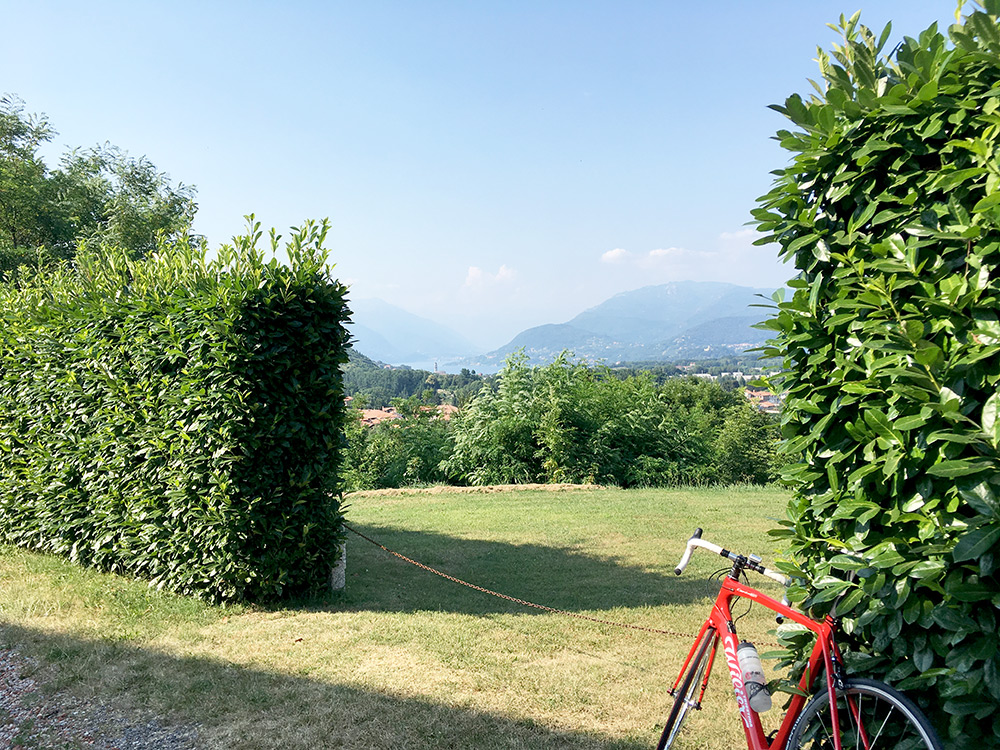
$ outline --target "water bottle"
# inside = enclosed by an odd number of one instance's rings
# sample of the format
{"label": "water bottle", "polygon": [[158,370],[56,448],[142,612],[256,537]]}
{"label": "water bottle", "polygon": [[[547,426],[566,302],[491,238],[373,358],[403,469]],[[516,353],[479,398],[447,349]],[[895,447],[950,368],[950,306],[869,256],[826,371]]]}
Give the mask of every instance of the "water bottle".
{"label": "water bottle", "polygon": [[747,641],[742,641],[737,648],[737,657],[749,703],[752,710],[758,713],[762,713],[770,710],[773,701],[767,688],[760,657],[754,645]]}

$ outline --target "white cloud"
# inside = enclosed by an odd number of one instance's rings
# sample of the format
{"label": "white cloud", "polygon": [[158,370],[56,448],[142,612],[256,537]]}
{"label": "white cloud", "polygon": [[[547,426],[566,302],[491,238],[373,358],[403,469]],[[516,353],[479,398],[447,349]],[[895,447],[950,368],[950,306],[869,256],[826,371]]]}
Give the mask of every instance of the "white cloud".
{"label": "white cloud", "polygon": [[661,267],[682,258],[689,257],[694,254],[684,248],[676,247],[658,248],[642,254],[633,253],[619,247],[606,252],[601,257],[601,261],[605,263],[647,269]]}
{"label": "white cloud", "polygon": [[742,228],[718,233],[709,247],[694,249],[676,246],[669,246],[634,252],[618,248],[605,252],[600,261],[615,266],[614,276],[617,286],[636,286],[674,281],[722,281],[749,286],[780,286],[790,275],[790,269],[782,267],[773,247],[754,247],[753,242],[761,235],[755,228]]}
{"label": "white cloud", "polygon": [[752,242],[759,235],[758,231],[752,228],[747,228],[731,232],[723,232],[719,235],[719,239],[724,242],[734,242],[741,243]]}
{"label": "white cloud", "polygon": [[654,258],[667,257],[673,255],[677,255],[686,252],[684,249],[676,247],[664,248],[651,250],[648,254],[649,258]]}
{"label": "white cloud", "polygon": [[622,263],[631,257],[631,253],[622,248],[616,248],[602,254],[601,261],[605,263]]}
{"label": "white cloud", "polygon": [[475,288],[507,283],[512,281],[517,278],[517,271],[505,265],[501,265],[495,274],[488,272],[477,266],[470,266],[464,283],[464,287],[469,288]]}
{"label": "white cloud", "polygon": [[639,263],[640,267],[645,268],[653,268],[664,267],[681,262],[694,256],[700,255],[684,248],[676,247],[670,247],[668,248],[660,248],[651,250],[645,255],[640,258]]}

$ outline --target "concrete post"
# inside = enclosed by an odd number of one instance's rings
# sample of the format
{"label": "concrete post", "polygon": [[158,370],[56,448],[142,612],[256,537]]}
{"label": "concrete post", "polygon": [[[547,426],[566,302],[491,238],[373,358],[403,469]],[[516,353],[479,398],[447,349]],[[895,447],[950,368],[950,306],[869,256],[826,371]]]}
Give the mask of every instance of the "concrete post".
{"label": "concrete post", "polygon": [[347,564],[346,555],[346,539],[339,544],[339,557],[337,563],[333,566],[330,576],[330,585],[332,590],[336,592],[345,590],[346,584],[346,568]]}

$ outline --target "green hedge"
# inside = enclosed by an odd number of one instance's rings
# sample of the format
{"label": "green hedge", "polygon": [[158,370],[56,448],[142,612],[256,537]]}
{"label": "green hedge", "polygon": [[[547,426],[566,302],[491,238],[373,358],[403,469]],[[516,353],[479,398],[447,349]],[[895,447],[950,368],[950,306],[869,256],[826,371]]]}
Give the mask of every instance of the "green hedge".
{"label": "green hedge", "polygon": [[1000,746],[1000,347],[1000,0],[991,0],[949,30],[948,40],[933,26],[884,55],[888,29],[879,36],[852,19],[840,18],[843,43],[819,58],[825,85],[820,96],[789,98],[781,110],[797,128],[778,135],[794,156],[754,216],[800,273],[770,324],[778,336],[769,356],[782,356],[786,367],[779,384],[788,393],[781,426],[788,453],[797,461],[784,474],[796,488],[785,531],[792,563],[785,569],[811,582],[796,595],[821,613],[836,605],[857,647],[866,655],[864,670],[906,689],[932,715],[949,749],[966,750]]}
{"label": "green hedge", "polygon": [[[263,260],[259,224],[209,261],[205,251],[178,244],[140,262],[112,250],[80,252],[75,269],[63,267],[0,286],[0,541],[60,555],[103,570],[142,577],[171,590],[219,600],[267,600],[322,587],[337,552],[341,515],[337,469],[344,418],[341,366],[346,360],[346,288],[330,279],[323,244],[326,222],[297,229],[286,246],[290,266]],[[271,232],[272,252],[279,239]]]}

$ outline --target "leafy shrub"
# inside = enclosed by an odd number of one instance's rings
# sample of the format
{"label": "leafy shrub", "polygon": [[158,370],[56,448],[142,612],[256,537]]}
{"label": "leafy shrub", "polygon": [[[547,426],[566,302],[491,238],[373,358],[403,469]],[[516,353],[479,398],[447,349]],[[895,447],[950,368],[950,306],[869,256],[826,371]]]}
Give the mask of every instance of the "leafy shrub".
{"label": "leafy shrub", "polygon": [[447,422],[439,417],[437,411],[413,398],[392,401],[401,418],[381,422],[371,428],[362,424],[360,408],[349,409],[345,455],[342,472],[346,489],[351,491],[423,485],[445,482],[448,478],[441,465],[450,453],[450,438]]}
{"label": "leafy shrub", "polygon": [[797,595],[822,612],[836,599],[858,646],[868,653],[866,668],[907,689],[934,715],[951,748],[995,747],[1000,743],[1000,642],[996,637],[1000,602],[1000,389],[1000,161],[1000,88],[1000,2],[992,0],[950,29],[951,46],[935,27],[905,41],[887,58],[881,52],[889,31],[877,36],[853,18],[840,21],[845,43],[819,59],[826,88],[807,101],[795,95],[779,108],[799,130],[778,134],[794,157],[754,215],[800,272],[770,325],[778,335],[771,354],[783,357],[787,370],[779,383],[789,394],[781,430],[795,463],[785,474],[796,487],[786,531],[792,562],[787,568],[812,582]]}
{"label": "leafy shrub", "polygon": [[748,401],[733,406],[726,410],[723,425],[714,442],[716,481],[725,484],[766,484],[777,479],[777,422],[775,418],[754,408]]}
{"label": "leafy shrub", "polygon": [[543,481],[544,471],[538,457],[540,446],[534,433],[536,420],[532,412],[532,391],[531,372],[526,363],[528,359],[522,354],[510,357],[500,374],[496,388],[485,387],[475,396],[455,422],[453,428],[454,449],[445,463],[446,470],[472,485],[529,483]]}
{"label": "leafy shrub", "polygon": [[[584,450],[599,467],[595,474],[598,481],[627,487],[702,484],[713,481],[711,437],[715,417],[703,408],[702,395],[709,392],[722,394],[721,389],[712,382],[673,379],[658,388],[646,374],[624,379],[602,378],[596,381],[593,400],[597,417],[597,428],[586,440]],[[723,395],[725,401],[743,397]]]}
{"label": "leafy shrub", "polygon": [[605,369],[591,369],[563,355],[546,367],[530,368],[523,354],[511,356],[497,379],[496,387],[484,386],[457,418],[453,430],[454,449],[444,468],[472,484],[543,482],[597,482],[629,486],[696,484],[714,481],[712,442],[722,423],[722,411],[744,399],[740,393],[725,393],[717,384],[696,380],[670,381],[658,387],[648,375],[621,378]]}
{"label": "leafy shrub", "polygon": [[340,533],[337,464],[344,411],[340,367],[346,359],[345,287],[329,279],[323,242],[328,226],[308,223],[286,246],[291,266],[263,260],[258,224],[209,262],[204,251],[182,243],[138,262],[122,251],[81,249],[77,269],[62,267],[0,286],[0,535],[4,542],[62,555],[105,570],[145,577],[158,586],[217,599],[264,600],[321,586],[332,563]]}
{"label": "leafy shrub", "polygon": [[0,244],[0,283],[11,281],[23,271],[31,273],[46,263],[56,263],[70,258],[72,253],[63,247],[50,251],[44,248],[25,247],[11,248]]}

